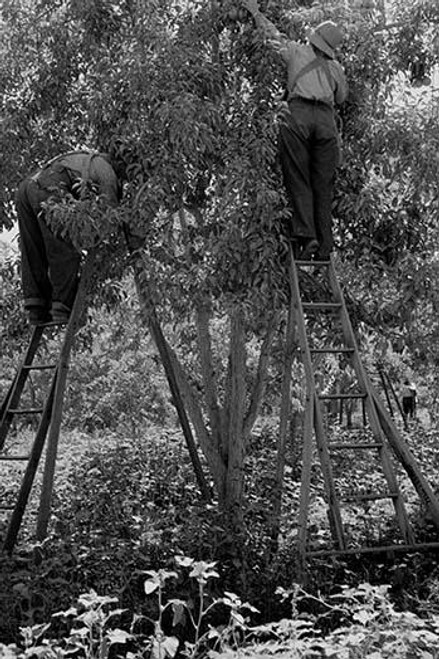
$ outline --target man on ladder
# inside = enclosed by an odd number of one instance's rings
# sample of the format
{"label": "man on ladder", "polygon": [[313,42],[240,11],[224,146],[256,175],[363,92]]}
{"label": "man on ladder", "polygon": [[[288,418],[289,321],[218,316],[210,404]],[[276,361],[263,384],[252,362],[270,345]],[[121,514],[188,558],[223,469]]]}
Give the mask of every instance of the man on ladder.
{"label": "man on ladder", "polygon": [[342,34],[338,26],[329,21],[324,22],[308,35],[308,44],[302,44],[288,38],[282,33],[260,12],[257,0],[243,0],[243,4],[252,15],[258,28],[262,31],[269,44],[277,51],[287,66],[288,79],[286,97],[289,111],[280,116],[279,146],[281,166],[288,199],[293,211],[291,235],[295,257],[306,260],[314,257],[319,260],[327,260],[333,248],[332,221],[331,211],[335,171],[340,157],[338,133],[334,113],[334,105],[344,102],[348,92],[346,78],[342,67],[335,59],[335,51],[342,41]]}
{"label": "man on ladder", "polygon": [[121,185],[115,171],[106,154],[95,153],[84,151],[75,151],[58,156],[41,167],[23,181],[17,190],[16,203],[20,236],[22,282],[25,309],[31,324],[68,321],[76,293],[81,256],[69,241],[53,233],[47,225],[44,215],[43,205],[51,196],[70,193],[78,200],[88,185],[95,185],[98,193],[105,198],[105,202],[112,208],[118,205],[121,195]]}

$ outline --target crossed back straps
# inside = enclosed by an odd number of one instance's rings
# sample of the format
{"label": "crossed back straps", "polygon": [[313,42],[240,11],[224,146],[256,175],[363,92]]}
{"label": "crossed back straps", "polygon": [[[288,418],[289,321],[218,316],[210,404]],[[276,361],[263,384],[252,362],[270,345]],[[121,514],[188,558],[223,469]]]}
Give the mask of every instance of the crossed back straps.
{"label": "crossed back straps", "polygon": [[[77,151],[70,151],[57,156],[48,161],[34,174],[30,177],[32,181],[37,181],[42,173],[58,162],[69,156],[76,155],[83,155],[88,156],[88,160],[86,170],[86,174],[81,181],[81,197],[85,190],[89,181],[90,181],[91,167],[93,159],[101,154],[98,152],[93,152],[82,150]],[[70,173],[74,171],[66,167]]]}
{"label": "crossed back straps", "polygon": [[334,80],[331,74],[329,65],[325,59],[321,57],[316,56],[312,61],[307,64],[299,71],[296,74],[289,86],[288,97],[292,93],[299,79],[314,69],[321,68],[326,76],[332,90]]}

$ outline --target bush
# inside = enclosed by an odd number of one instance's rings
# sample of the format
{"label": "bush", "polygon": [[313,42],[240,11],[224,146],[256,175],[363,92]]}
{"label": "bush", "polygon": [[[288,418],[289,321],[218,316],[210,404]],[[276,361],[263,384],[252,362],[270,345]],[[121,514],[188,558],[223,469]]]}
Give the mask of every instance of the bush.
{"label": "bush", "polygon": [[[274,656],[280,659],[309,659],[316,657],[358,659],[365,657],[372,659],[436,659],[439,655],[439,621],[436,616],[423,619],[412,613],[396,611],[389,597],[389,587],[362,583],[354,588],[344,586],[329,600],[314,597],[296,585],[289,592],[279,588],[278,597],[291,600],[291,615],[277,622],[254,626],[251,617],[257,611],[233,593],[227,592],[222,597],[212,597],[208,591],[212,578],[218,577],[215,563],[197,562],[185,557],[176,557],[176,564],[173,570],[148,571],[144,583],[144,595],[156,598],[156,608],[151,617],[116,607],[118,598],[97,595],[94,591],[81,595],[76,605],[53,615],[51,622],[22,629],[23,642],[19,645],[0,645],[1,654],[8,659],[27,659],[33,656],[61,658],[71,656],[89,658],[129,657],[133,659],[163,659],[175,657],[222,659],[263,658]],[[182,573],[189,570],[189,579],[197,583],[198,601],[170,597],[166,593],[170,581],[179,581]],[[208,624],[208,615],[218,607],[228,610],[222,625]],[[313,614],[299,613],[300,603],[314,599],[321,612]],[[338,622],[329,634],[321,633],[327,616],[338,618]],[[168,609],[173,612],[168,632],[164,629],[164,618]],[[192,631],[189,641],[186,633],[187,624]]]}

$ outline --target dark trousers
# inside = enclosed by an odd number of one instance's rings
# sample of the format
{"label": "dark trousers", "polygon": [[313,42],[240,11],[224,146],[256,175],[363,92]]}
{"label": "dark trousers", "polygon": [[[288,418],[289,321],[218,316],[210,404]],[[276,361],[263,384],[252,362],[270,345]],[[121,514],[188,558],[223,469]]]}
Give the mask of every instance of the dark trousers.
{"label": "dark trousers", "polygon": [[402,401],[403,411],[403,412],[405,416],[413,418],[414,417],[415,409],[415,398],[413,397],[403,397]]}
{"label": "dark trousers", "polygon": [[280,120],[279,141],[279,154],[285,188],[292,211],[291,235],[293,239],[316,238],[319,242],[322,250],[330,251],[333,246],[331,206],[332,206],[334,177],[338,158],[337,130],[333,110],[330,106],[293,98],[289,103],[289,112],[285,112]]}
{"label": "dark trousers", "polygon": [[49,190],[30,179],[26,179],[19,187],[16,197],[16,205],[20,235],[22,285],[26,309],[32,306],[44,307],[48,309],[52,306],[64,305],[71,308],[76,294],[80,261],[80,255],[71,244],[53,234],[45,223],[41,205],[52,194]]}

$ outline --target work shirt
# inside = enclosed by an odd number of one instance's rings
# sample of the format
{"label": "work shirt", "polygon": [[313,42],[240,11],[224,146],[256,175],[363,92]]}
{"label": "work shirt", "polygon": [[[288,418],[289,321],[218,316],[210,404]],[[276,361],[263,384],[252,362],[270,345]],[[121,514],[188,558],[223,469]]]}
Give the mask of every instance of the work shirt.
{"label": "work shirt", "polygon": [[402,392],[402,397],[405,398],[414,398],[416,395],[416,390],[414,386],[415,385],[409,384],[408,385],[404,385]]}
{"label": "work shirt", "polygon": [[109,206],[116,207],[119,201],[119,183],[115,172],[105,157],[101,154],[82,151],[77,151],[64,154],[55,158],[32,175],[31,179],[37,182],[43,187],[49,188],[52,184],[54,188],[60,185],[60,178],[64,183],[64,187],[75,193],[80,197],[82,187],[89,183],[95,184],[101,196],[105,197],[105,201]]}
{"label": "work shirt", "polygon": [[[343,103],[348,93],[348,86],[343,69],[339,62],[316,54],[314,48],[309,44],[303,44],[289,39],[274,26],[263,14],[258,16],[257,25],[261,28],[268,43],[282,58],[287,65],[288,80],[287,85],[289,98],[296,97],[312,100],[318,100],[331,105]],[[316,66],[300,75],[301,71],[316,60]]]}

